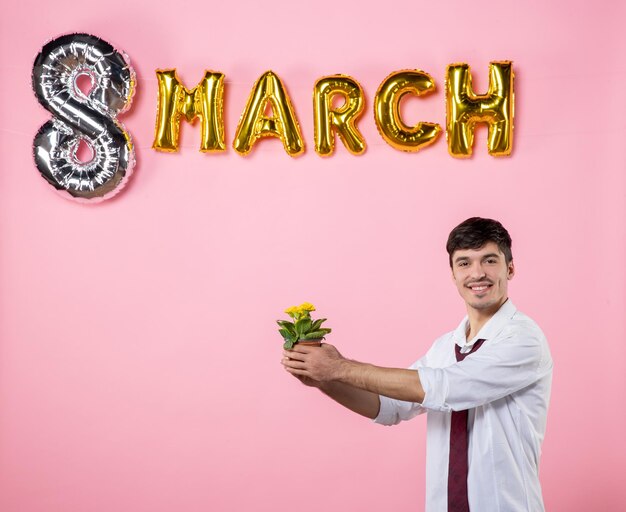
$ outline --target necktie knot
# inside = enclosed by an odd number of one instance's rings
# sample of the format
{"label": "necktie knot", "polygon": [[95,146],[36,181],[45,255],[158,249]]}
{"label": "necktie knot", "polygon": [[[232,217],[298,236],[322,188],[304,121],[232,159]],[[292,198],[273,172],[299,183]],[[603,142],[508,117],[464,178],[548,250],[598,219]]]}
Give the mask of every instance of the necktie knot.
{"label": "necktie knot", "polygon": [[473,345],[469,351],[464,353],[461,352],[461,347],[457,344],[455,344],[455,354],[457,361],[462,361],[466,357],[474,352],[480,348],[483,343],[484,343],[485,339],[478,339]]}

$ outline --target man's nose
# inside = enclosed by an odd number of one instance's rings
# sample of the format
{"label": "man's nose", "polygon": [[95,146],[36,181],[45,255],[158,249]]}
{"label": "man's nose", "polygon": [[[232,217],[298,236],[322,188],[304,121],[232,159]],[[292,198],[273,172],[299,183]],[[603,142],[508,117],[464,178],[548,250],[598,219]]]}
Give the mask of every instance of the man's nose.
{"label": "man's nose", "polygon": [[474,262],[471,266],[470,270],[470,274],[473,279],[477,279],[481,278],[485,276],[485,273],[482,264],[478,261],[479,262]]}

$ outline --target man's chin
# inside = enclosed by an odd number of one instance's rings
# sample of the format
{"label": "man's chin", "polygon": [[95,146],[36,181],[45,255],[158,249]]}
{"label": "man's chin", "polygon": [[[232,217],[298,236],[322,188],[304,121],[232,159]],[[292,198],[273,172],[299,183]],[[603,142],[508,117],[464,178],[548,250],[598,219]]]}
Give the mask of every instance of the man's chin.
{"label": "man's chin", "polygon": [[468,305],[474,309],[484,311],[482,310],[487,310],[496,306],[497,302],[498,301],[492,300],[485,300],[477,299],[479,300],[475,300],[468,302]]}
{"label": "man's chin", "polygon": [[500,307],[507,299],[506,297],[500,298],[487,298],[473,297],[466,301],[467,306],[468,306],[475,310],[480,311],[487,311],[491,309],[495,313]]}

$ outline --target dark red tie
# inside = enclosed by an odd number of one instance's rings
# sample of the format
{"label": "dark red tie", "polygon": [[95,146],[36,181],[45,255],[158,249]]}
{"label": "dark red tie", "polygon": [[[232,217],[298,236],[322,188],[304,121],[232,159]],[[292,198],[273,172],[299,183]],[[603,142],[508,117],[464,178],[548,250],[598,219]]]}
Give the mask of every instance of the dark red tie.
{"label": "dark red tie", "polygon": [[[451,417],[450,442],[449,468],[448,477],[448,512],[469,512],[468,491],[467,485],[468,471],[468,410],[462,411],[453,411]],[[482,344],[485,340],[479,339],[474,344],[469,352],[465,353],[461,353],[461,347],[455,344],[455,353],[457,361],[462,361],[465,357],[479,349]]]}

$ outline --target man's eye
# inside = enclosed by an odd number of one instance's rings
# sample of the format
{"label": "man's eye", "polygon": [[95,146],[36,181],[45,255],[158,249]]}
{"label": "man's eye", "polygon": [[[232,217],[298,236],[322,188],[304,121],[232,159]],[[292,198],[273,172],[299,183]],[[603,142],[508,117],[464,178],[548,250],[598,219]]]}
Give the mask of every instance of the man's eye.
{"label": "man's eye", "polygon": [[498,261],[492,258],[490,259],[489,260],[488,258],[487,263],[492,264],[498,263],[496,262]]}

